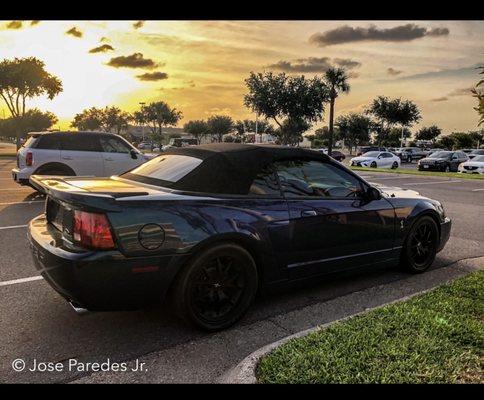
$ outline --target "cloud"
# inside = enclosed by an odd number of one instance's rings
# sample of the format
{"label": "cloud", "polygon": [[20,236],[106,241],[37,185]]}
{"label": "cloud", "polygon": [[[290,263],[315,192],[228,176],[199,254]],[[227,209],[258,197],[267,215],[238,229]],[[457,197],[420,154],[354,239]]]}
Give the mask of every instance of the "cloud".
{"label": "cloud", "polygon": [[394,76],[399,75],[404,71],[400,70],[397,70],[391,67],[387,68],[387,74],[390,75]]}
{"label": "cloud", "polygon": [[76,27],[72,27],[71,29],[65,32],[65,34],[75,36],[73,37],[81,38],[83,35],[82,31],[81,31]]}
{"label": "cloud", "polygon": [[34,26],[40,23],[40,20],[32,20],[30,23],[31,26]]}
{"label": "cloud", "polygon": [[430,101],[435,102],[440,102],[447,101],[448,99],[448,97],[444,97],[446,96],[443,97],[435,98]]}
{"label": "cloud", "polygon": [[164,80],[168,78],[168,74],[164,72],[155,71],[157,72],[147,73],[135,76],[140,80],[143,81],[155,81]]}
{"label": "cloud", "polygon": [[9,22],[6,26],[7,29],[21,29],[23,25],[21,21],[16,20],[14,21]]}
{"label": "cloud", "polygon": [[128,56],[122,56],[111,58],[107,65],[117,68],[123,67],[132,68],[155,68],[158,64],[151,59],[144,58],[143,53],[134,53]]}
{"label": "cloud", "polygon": [[309,38],[309,42],[321,47],[339,44],[355,42],[368,41],[403,42],[410,41],[427,36],[435,37],[440,36],[446,36],[450,33],[448,28],[427,28],[419,26],[415,24],[405,24],[386,29],[381,29],[372,24],[368,28],[358,27],[354,28],[347,25],[341,26],[337,28],[320,33],[320,32],[314,34]]}
{"label": "cloud", "polygon": [[103,53],[109,51],[113,51],[114,49],[111,45],[107,44],[103,44],[103,45],[93,48],[90,51],[89,49],[89,53]]}
{"label": "cloud", "polygon": [[334,63],[342,67],[345,67],[349,69],[355,68],[361,66],[361,63],[350,59],[346,59],[336,58],[332,61],[329,57],[323,57],[319,58],[315,57],[309,57],[307,58],[302,58],[291,61],[282,60],[274,64],[269,65],[268,67],[286,72],[313,72],[317,73],[326,71],[328,68],[332,67],[332,63]]}
{"label": "cloud", "polygon": [[136,29],[138,29],[144,26],[145,22],[146,21],[139,20],[141,21],[138,21],[134,23],[133,22],[133,27]]}
{"label": "cloud", "polygon": [[448,94],[448,96],[454,97],[457,96],[461,96],[472,95],[472,93],[471,91],[475,88],[471,86],[472,87],[461,88],[455,89]]}
{"label": "cloud", "polygon": [[484,64],[476,64],[471,66],[458,68],[454,68],[444,69],[411,75],[397,78],[403,80],[415,80],[420,79],[427,80],[433,78],[461,79],[460,80],[468,78],[474,80],[478,71],[476,70],[479,66]]}

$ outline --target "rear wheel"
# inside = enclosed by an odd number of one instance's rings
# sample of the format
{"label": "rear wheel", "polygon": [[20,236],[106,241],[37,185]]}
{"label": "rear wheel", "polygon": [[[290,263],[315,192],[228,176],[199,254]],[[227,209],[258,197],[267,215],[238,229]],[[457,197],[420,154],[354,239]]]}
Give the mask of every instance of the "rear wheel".
{"label": "rear wheel", "polygon": [[395,161],[394,161],[391,168],[394,169],[398,168],[398,163]]}
{"label": "rear wheel", "polygon": [[377,168],[377,164],[374,160],[372,163],[371,161],[370,167],[375,168]]}
{"label": "rear wheel", "polygon": [[450,172],[450,166],[448,165],[447,164],[444,168],[444,172]]}
{"label": "rear wheel", "polygon": [[402,266],[408,271],[412,273],[421,273],[427,270],[431,265],[435,258],[437,250],[438,236],[439,236],[437,224],[431,217],[425,216],[417,220],[411,228],[407,236],[402,253]]}
{"label": "rear wheel", "polygon": [[223,244],[204,251],[184,269],[176,281],[172,295],[172,302],[177,310],[177,314],[189,323],[201,329],[209,331],[217,331],[231,326],[243,316],[254,299],[258,282],[256,265],[251,255],[243,248],[234,244]]}
{"label": "rear wheel", "polygon": [[49,175],[68,176],[75,176],[75,174],[73,170],[67,167],[57,166],[47,166],[43,168],[41,168],[35,172],[35,175]]}

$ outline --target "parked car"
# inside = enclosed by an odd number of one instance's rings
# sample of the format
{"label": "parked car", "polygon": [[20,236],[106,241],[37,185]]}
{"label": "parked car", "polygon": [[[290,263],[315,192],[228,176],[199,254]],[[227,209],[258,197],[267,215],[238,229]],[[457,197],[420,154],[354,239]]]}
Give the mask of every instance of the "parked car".
{"label": "parked car", "polygon": [[458,172],[458,165],[469,160],[468,156],[464,152],[460,151],[438,151],[423,159],[418,162],[418,171],[427,170],[431,170],[445,172]]}
{"label": "parked car", "polygon": [[469,154],[474,150],[472,149],[462,149],[459,151],[465,152],[463,153]]}
{"label": "parked car", "polygon": [[426,155],[426,157],[428,157],[432,154],[439,151],[446,151],[445,149],[439,148],[432,148],[430,149],[429,149],[425,151]]}
{"label": "parked car", "polygon": [[480,174],[484,174],[484,155],[477,155],[468,161],[461,163],[458,167],[458,172],[461,173]]}
{"label": "parked car", "polygon": [[355,157],[350,160],[350,164],[353,166],[363,167],[382,168],[390,168],[395,169],[399,167],[401,162],[399,157],[394,154],[390,152],[371,151],[366,153],[361,156]]}
{"label": "parked car", "polygon": [[147,161],[150,157],[141,153],[127,141],[123,138],[114,134],[94,132],[37,132],[39,133],[29,133],[27,143],[17,151],[17,167],[12,170],[12,179],[22,185],[29,184],[30,175],[92,176],[109,176],[123,173]]}
{"label": "parked car", "polygon": [[472,159],[477,156],[482,155],[484,155],[484,149],[473,149],[468,155],[469,158]]}
{"label": "parked car", "polygon": [[152,142],[142,141],[144,142],[139,143],[138,145],[138,149],[142,149],[143,150],[147,149],[152,150],[153,146],[154,146]]}
{"label": "parked car", "polygon": [[388,151],[386,147],[370,146],[364,146],[360,148],[361,149],[357,152],[357,156],[359,156],[368,152],[373,151]]}
{"label": "parked car", "polygon": [[168,297],[171,305],[184,319],[200,328],[213,331],[228,327],[241,318],[259,290],[276,289],[304,279],[310,280],[336,272],[402,263],[410,272],[419,273],[427,269],[449,238],[451,223],[439,202],[421,196],[415,191],[373,186],[338,162],[323,154],[299,148],[224,143],[171,149],[164,154],[119,177],[101,178],[44,177],[35,175],[30,178],[33,185],[47,191],[46,212],[30,222],[28,232],[36,268],[49,284],[79,311],[133,309]]}
{"label": "parked car", "polygon": [[347,157],[340,151],[336,150],[332,150],[332,152],[331,157],[340,162],[341,162]]}
{"label": "parked car", "polygon": [[404,162],[408,162],[410,163],[414,160],[419,160],[425,157],[426,157],[426,153],[421,149],[417,147],[405,147],[394,153]]}

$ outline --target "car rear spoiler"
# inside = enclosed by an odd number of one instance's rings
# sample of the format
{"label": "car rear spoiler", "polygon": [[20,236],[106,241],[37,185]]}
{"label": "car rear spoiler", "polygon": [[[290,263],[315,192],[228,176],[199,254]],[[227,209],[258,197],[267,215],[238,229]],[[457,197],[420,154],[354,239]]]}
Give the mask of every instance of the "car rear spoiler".
{"label": "car rear spoiler", "polygon": [[121,211],[121,207],[116,202],[116,198],[127,196],[142,195],[147,194],[138,192],[134,193],[125,192],[118,195],[114,193],[93,193],[71,184],[61,176],[40,175],[31,175],[29,181],[32,186],[39,191],[52,198],[72,204],[81,208],[88,207],[86,208],[107,211]]}

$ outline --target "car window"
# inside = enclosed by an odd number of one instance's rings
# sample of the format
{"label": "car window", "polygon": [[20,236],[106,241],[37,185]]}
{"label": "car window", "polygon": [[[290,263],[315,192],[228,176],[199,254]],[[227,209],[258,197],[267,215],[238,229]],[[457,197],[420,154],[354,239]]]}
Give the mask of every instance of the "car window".
{"label": "car window", "polygon": [[181,155],[161,155],[145,163],[131,171],[130,172],[130,176],[137,175],[158,180],[170,182],[176,182],[192,171],[203,162],[201,159],[193,157]]}
{"label": "car window", "polygon": [[355,177],[331,164],[318,161],[308,160],[293,160],[275,163],[276,170],[284,195],[288,197],[297,197],[304,196],[334,198],[342,198],[356,197],[360,194],[362,189],[360,181]]}
{"label": "car window", "polygon": [[478,162],[484,162],[484,155],[477,155],[479,156],[475,156],[471,161]]}
{"label": "car window", "polygon": [[391,158],[393,157],[392,154],[388,153],[382,153],[382,157],[385,158]]}
{"label": "car window", "polygon": [[115,137],[103,136],[101,136],[100,139],[101,146],[103,152],[112,153],[129,153],[131,149],[127,146],[128,145]]}
{"label": "car window", "polygon": [[[46,135],[41,135],[35,146],[35,148],[39,149],[54,150],[59,150],[60,148],[60,140],[59,135],[48,134]],[[24,147],[28,147],[28,141]]]}
{"label": "car window", "polygon": [[100,150],[98,139],[95,135],[87,135],[72,133],[59,135],[62,150],[75,151],[86,151],[99,152]]}
{"label": "car window", "polygon": [[365,153],[362,155],[365,157],[376,157],[381,153],[377,151],[370,151]]}
{"label": "car window", "polygon": [[281,193],[278,181],[273,166],[270,166],[261,171],[256,177],[252,183],[249,190],[249,195],[262,196],[280,196]]}

